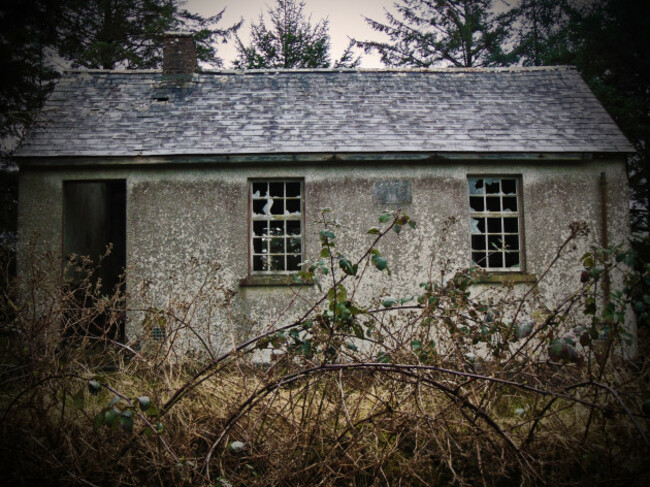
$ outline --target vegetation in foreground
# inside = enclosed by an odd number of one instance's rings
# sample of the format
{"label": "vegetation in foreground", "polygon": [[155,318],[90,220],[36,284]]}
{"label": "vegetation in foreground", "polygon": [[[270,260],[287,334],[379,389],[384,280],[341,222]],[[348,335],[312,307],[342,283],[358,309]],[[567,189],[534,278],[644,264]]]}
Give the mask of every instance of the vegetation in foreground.
{"label": "vegetation in foreground", "polygon": [[[536,285],[530,285],[523,294],[506,285],[499,294],[469,293],[481,274],[476,268],[420,283],[418,296],[377,297],[366,303],[356,301],[357,290],[376,273],[390,273],[390,264],[381,251],[385,234],[409,232],[417,224],[401,212],[381,215],[379,227],[370,229],[368,251],[353,259],[337,248],[337,224],[324,211],[319,260],[306,264],[300,278],[315,281],[323,293],[299,319],[263,329],[258,336],[217,355],[206,341],[205,348],[182,354],[176,342],[206,315],[206,306],[227,311],[233,293],[218,282],[218,266],[208,266],[200,294],[190,299],[170,299],[165,307],[140,309],[142,334],[122,344],[112,339],[123,318],[126,297],[119,292],[108,297],[93,278],[91,262],[78,258],[76,275],[85,275],[77,287],[63,293],[50,286],[36,257],[30,274],[20,284],[27,298],[18,299],[10,283],[3,284],[0,409],[0,479],[4,485],[290,485],[647,485],[650,476],[648,430],[649,405],[648,370],[644,356],[650,299],[642,290],[649,284],[648,264],[634,267],[635,252],[617,248],[594,250],[582,256],[584,271],[576,279],[576,290],[551,311],[536,304]],[[642,350],[637,359],[623,358],[632,337],[625,328],[630,305],[636,311]],[[549,269],[568,254],[571,242],[584,237],[585,226],[574,224]],[[620,288],[603,297],[603,284],[616,268],[628,269]],[[263,367],[258,360],[270,355],[272,360]]]}

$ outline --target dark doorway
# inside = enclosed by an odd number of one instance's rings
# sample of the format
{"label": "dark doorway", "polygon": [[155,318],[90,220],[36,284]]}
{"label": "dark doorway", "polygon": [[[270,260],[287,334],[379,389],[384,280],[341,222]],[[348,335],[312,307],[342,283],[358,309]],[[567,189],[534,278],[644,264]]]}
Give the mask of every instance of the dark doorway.
{"label": "dark doorway", "polygon": [[123,296],[124,287],[123,274],[126,263],[126,180],[109,180],[107,181],[64,181],[64,233],[64,280],[67,290],[73,293],[76,308],[68,313],[66,334],[83,334],[107,337],[120,340],[124,338],[124,314],[121,308],[124,299],[116,300],[107,299],[112,304],[104,311],[97,314],[97,300],[105,297],[110,298],[118,294]]}

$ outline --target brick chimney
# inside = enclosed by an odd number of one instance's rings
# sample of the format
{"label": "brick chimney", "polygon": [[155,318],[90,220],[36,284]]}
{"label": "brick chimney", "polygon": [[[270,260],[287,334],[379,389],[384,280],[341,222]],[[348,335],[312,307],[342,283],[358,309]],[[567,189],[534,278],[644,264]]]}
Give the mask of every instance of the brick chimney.
{"label": "brick chimney", "polygon": [[166,32],[163,36],[163,75],[182,75],[191,76],[197,68],[196,56],[196,48],[192,32]]}

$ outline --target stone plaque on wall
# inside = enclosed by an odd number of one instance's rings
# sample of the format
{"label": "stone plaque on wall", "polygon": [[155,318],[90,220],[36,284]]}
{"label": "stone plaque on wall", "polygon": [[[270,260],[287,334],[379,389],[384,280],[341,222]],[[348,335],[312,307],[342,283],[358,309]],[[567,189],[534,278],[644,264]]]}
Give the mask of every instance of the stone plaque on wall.
{"label": "stone plaque on wall", "polygon": [[373,198],[376,203],[384,205],[385,204],[410,204],[412,201],[412,196],[411,185],[409,181],[382,181],[374,183],[373,192]]}

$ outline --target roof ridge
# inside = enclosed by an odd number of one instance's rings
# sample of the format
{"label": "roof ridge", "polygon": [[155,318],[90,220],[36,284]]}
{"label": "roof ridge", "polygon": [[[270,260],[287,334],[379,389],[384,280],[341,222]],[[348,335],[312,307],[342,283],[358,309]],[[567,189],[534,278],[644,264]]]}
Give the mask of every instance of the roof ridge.
{"label": "roof ridge", "polygon": [[[446,74],[463,73],[519,72],[552,71],[577,71],[577,67],[570,65],[554,65],[552,66],[538,66],[526,67],[520,66],[498,67],[439,67],[417,68],[298,68],[232,69],[202,70],[193,74],[197,75],[220,75],[277,74],[310,73],[442,73]],[[130,75],[145,74],[162,74],[162,69],[115,69],[111,70],[103,69],[68,69],[63,72],[69,74],[126,74]]]}

